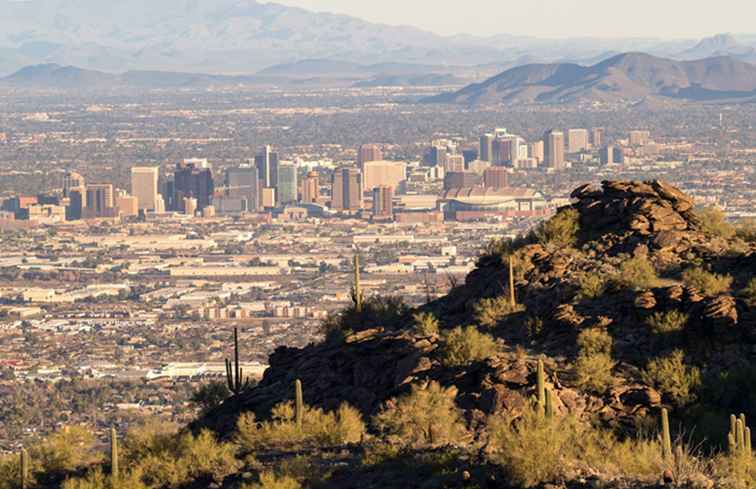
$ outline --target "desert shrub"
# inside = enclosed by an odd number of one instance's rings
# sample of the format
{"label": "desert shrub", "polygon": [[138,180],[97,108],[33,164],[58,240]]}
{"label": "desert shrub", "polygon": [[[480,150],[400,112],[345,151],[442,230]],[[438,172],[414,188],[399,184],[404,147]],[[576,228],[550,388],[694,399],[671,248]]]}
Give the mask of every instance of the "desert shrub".
{"label": "desert shrub", "polygon": [[557,247],[557,248],[574,246],[577,242],[578,233],[580,229],[579,216],[577,209],[571,208],[567,208],[559,211],[555,216],[539,225],[534,232],[537,241],[544,246]]}
{"label": "desert shrub", "polygon": [[36,466],[40,467],[48,475],[54,477],[67,474],[98,461],[101,456],[95,449],[95,437],[90,431],[83,427],[77,426],[72,426],[57,432],[50,436],[30,451],[30,455]]}
{"label": "desert shrub", "polygon": [[296,427],[295,410],[293,402],[286,402],[277,405],[273,408],[270,421],[258,423],[253,413],[246,413],[240,416],[237,422],[237,430],[234,441],[244,449],[252,451],[259,448],[267,448],[288,447],[305,444],[336,445],[359,442],[366,429],[359,411],[345,403],[340,406],[336,412],[330,413],[314,407],[306,406],[303,415],[302,430]]}
{"label": "desert shrub", "polygon": [[615,280],[622,286],[633,289],[649,289],[656,285],[658,280],[655,268],[647,258],[642,256],[637,256],[625,260],[620,266],[619,273]]}
{"label": "desert shrub", "polygon": [[606,330],[598,328],[589,328],[580,332],[577,339],[577,344],[581,354],[597,354],[602,353],[611,355],[613,343],[613,339]]}
{"label": "desert shrub", "polygon": [[158,456],[162,454],[175,452],[177,449],[178,431],[178,427],[175,425],[156,420],[147,420],[146,422],[129,430],[126,435],[122,444],[121,455],[126,465],[134,465],[139,463],[139,461],[151,455]]}
{"label": "desert shrub", "polygon": [[532,339],[539,337],[542,333],[544,328],[544,323],[542,319],[538,317],[532,316],[527,318],[525,325],[527,330],[528,336]]}
{"label": "desert shrub", "polygon": [[692,268],[684,271],[682,277],[685,284],[698,290],[707,295],[713,296],[722,294],[730,290],[733,280],[729,275],[720,275],[709,272],[701,268]]}
{"label": "desert shrub", "polygon": [[694,401],[696,397],[696,390],[701,386],[701,374],[697,367],[690,367],[685,364],[683,351],[676,350],[668,355],[651,360],[647,365],[643,375],[645,381],[656,388],[665,397],[678,406],[684,406]]}
{"label": "desert shrub", "polygon": [[616,366],[611,356],[605,353],[596,353],[594,354],[580,354],[576,361],[576,365],[577,383],[579,388],[585,391],[600,394],[605,393],[613,383],[612,369]]}
{"label": "desert shrub", "polygon": [[107,477],[103,474],[102,470],[99,467],[89,472],[84,478],[78,478],[68,479],[62,484],[62,489],[110,489],[110,482]]}
{"label": "desert shrub", "polygon": [[752,218],[748,219],[745,219],[739,222],[736,227],[736,233],[737,237],[747,242],[752,243],[756,242],[756,218]]}
{"label": "desert shrub", "polygon": [[285,475],[278,476],[273,472],[262,472],[259,477],[259,483],[253,484],[246,484],[241,486],[241,489],[301,489],[302,485],[295,479]]}
{"label": "desert shrub", "polygon": [[612,370],[615,364],[611,356],[613,341],[610,335],[605,330],[597,328],[591,328],[582,331],[579,335],[577,341],[579,352],[575,365],[576,370],[578,387],[584,391],[602,394],[606,392],[613,382]]}
{"label": "desert shrub", "polygon": [[337,315],[329,316],[321,325],[320,332],[326,336],[327,340],[336,341],[352,332],[379,327],[391,328],[396,325],[408,322],[410,309],[404,302],[401,297],[393,296],[383,296],[376,295],[366,298],[363,302],[361,311],[357,311],[354,304]]}
{"label": "desert shrub", "polygon": [[495,341],[490,335],[479,332],[474,326],[469,326],[465,328],[458,327],[449,332],[445,339],[442,349],[442,362],[448,366],[463,366],[473,362],[483,360],[493,355],[498,350]]}
{"label": "desert shrub", "polygon": [[505,238],[491,240],[486,245],[477,263],[479,267],[484,265],[488,261],[493,260],[502,263],[511,255],[521,248],[535,241],[532,236],[519,236],[513,239]]}
{"label": "desert shrub", "polygon": [[580,276],[578,280],[578,284],[580,288],[578,294],[578,298],[586,300],[593,300],[603,296],[607,288],[608,282],[605,277],[598,273],[587,273]]}
{"label": "desert shrub", "polygon": [[696,210],[696,215],[700,221],[701,230],[709,236],[720,237],[728,239],[735,235],[736,229],[731,225],[726,222],[725,215],[723,212],[715,207],[708,207]]}
{"label": "desert shrub", "polygon": [[756,487],[756,458],[736,455],[722,454],[715,457],[712,465],[714,469],[714,474],[719,486],[725,489],[751,489]]}
{"label": "desert shrub", "polygon": [[181,435],[179,450],[179,457],[182,464],[189,468],[189,474],[192,479],[208,478],[217,482],[221,481],[227,476],[235,472],[238,468],[238,462],[235,457],[236,451],[232,444],[219,442],[215,437],[213,433],[207,430],[203,430],[196,437],[190,434]]}
{"label": "desert shrub", "polygon": [[198,406],[202,413],[206,413],[220,405],[225,400],[229,397],[230,393],[226,382],[216,381],[211,381],[211,382],[203,384],[192,393],[191,400],[194,404]]}
{"label": "desert shrub", "polygon": [[0,489],[16,489],[17,485],[16,483],[18,479],[20,471],[19,454],[12,454],[10,455],[0,455]]}
{"label": "desert shrub", "polygon": [[689,319],[688,315],[677,310],[673,310],[666,312],[657,312],[647,319],[646,323],[650,331],[654,334],[661,335],[680,332],[684,329]]}
{"label": "desert shrub", "polygon": [[429,337],[438,335],[439,331],[439,320],[431,313],[418,313],[413,316],[415,332],[420,336]]}
{"label": "desert shrub", "polygon": [[444,388],[434,380],[424,386],[413,385],[411,393],[394,401],[385,409],[373,418],[373,424],[382,432],[406,445],[433,443],[449,443],[459,441],[469,436],[462,422],[460,412],[455,403],[457,392],[456,387]]}
{"label": "desert shrub", "polygon": [[756,278],[752,278],[746,286],[741,292],[740,294],[749,305],[756,308]]}
{"label": "desert shrub", "polygon": [[482,326],[491,328],[496,326],[502,319],[511,314],[522,311],[523,307],[519,305],[512,306],[508,297],[502,296],[499,297],[482,299],[473,306],[475,321]]}

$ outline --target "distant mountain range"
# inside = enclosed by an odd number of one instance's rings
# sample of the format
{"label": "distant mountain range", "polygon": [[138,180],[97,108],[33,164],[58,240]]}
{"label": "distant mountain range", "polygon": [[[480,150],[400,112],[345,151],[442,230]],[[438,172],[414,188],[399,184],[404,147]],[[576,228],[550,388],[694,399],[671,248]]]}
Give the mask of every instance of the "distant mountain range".
{"label": "distant mountain range", "polygon": [[352,17],[312,11],[252,0],[0,0],[0,76],[10,74],[26,66],[52,64],[106,72],[151,71],[250,75],[275,65],[287,65],[295,70],[313,67],[295,65],[303,60],[333,63],[326,75],[330,77],[341,62],[370,66],[388,63],[447,67],[445,72],[377,73],[373,76],[409,76],[452,73],[459,77],[456,67],[471,67],[485,72],[488,67],[502,69],[527,62],[589,64],[599,62],[620,52],[637,51],[678,59],[698,58],[726,54],[753,60],[751,51],[756,45],[756,38],[721,36],[710,40],[608,39],[542,39],[504,34],[488,37],[465,35],[446,37],[411,27],[375,24]]}
{"label": "distant mountain range", "polygon": [[640,53],[625,53],[591,66],[564,63],[550,64],[530,64],[508,70],[483,82],[470,85],[456,92],[442,94],[424,101],[434,103],[448,103],[478,106],[507,103],[562,103],[582,101],[631,102],[652,99],[669,99],[693,101],[732,100],[756,100],[756,66],[729,56],[722,56],[693,61],[676,61]]}

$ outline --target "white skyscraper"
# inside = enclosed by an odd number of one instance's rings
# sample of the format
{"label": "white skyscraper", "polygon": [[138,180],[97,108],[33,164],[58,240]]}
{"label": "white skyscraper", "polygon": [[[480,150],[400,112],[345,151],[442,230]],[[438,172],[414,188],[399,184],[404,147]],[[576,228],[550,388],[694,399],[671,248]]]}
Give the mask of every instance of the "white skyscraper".
{"label": "white skyscraper", "polygon": [[159,211],[160,204],[159,202],[158,187],[159,167],[133,167],[131,171],[131,177],[132,195],[137,198],[138,208],[142,210]]}

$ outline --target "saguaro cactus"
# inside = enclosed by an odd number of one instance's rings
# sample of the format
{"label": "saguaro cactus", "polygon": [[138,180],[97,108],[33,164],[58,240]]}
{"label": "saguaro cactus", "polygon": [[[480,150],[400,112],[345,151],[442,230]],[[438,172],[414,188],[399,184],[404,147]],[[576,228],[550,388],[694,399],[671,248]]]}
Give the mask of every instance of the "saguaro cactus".
{"label": "saguaro cactus", "polygon": [[296,426],[299,431],[302,431],[303,423],[304,410],[304,406],[302,384],[301,380],[297,379],[295,382],[295,414]]}
{"label": "saguaro cactus", "polygon": [[662,408],[661,415],[662,437],[662,452],[665,460],[670,461],[672,458],[672,446],[668,411],[666,408]]}
{"label": "saguaro cactus", "polygon": [[363,304],[363,295],[361,287],[360,278],[360,263],[359,254],[355,253],[353,260],[354,275],[353,284],[352,297],[356,311],[361,313]]}
{"label": "saguaro cactus", "polygon": [[537,366],[537,401],[540,411],[544,412],[546,405],[545,371],[544,366],[543,360],[539,358]]}
{"label": "saguaro cactus", "polygon": [[510,300],[510,304],[513,310],[516,306],[516,302],[514,282],[514,256],[510,254],[508,262],[509,287]]}
{"label": "saguaro cactus", "polygon": [[554,413],[553,394],[551,390],[547,388],[545,398],[545,412],[546,418],[550,419],[554,417]]}
{"label": "saguaro cactus", "polygon": [[239,356],[238,328],[234,327],[234,358],[233,363],[230,359],[225,359],[227,380],[228,386],[230,391],[237,395],[247,388],[249,384],[249,379],[244,379],[243,374],[243,370],[240,365]]}
{"label": "saguaro cactus", "polygon": [[118,443],[117,432],[115,427],[111,427],[110,438],[111,460],[111,477],[113,482],[117,484],[119,477],[119,456]]}
{"label": "saguaro cactus", "polygon": [[24,448],[22,448],[20,454],[20,485],[21,489],[28,489],[30,485],[29,474],[29,466],[30,464],[28,451]]}
{"label": "saguaro cactus", "polygon": [[731,415],[730,420],[730,431],[728,434],[728,445],[729,451],[732,456],[739,456],[749,460],[752,454],[751,439],[751,431],[746,422],[745,414],[740,414],[740,416]]}

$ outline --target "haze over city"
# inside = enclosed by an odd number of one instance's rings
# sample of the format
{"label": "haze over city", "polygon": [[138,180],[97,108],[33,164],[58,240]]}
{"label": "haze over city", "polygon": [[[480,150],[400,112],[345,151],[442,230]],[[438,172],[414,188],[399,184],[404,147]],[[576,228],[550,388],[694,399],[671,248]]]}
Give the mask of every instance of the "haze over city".
{"label": "haze over city", "polygon": [[756,9],[745,2],[492,1],[194,0],[0,0],[0,489],[452,489],[463,488],[748,489],[756,487],[751,422],[756,414],[756,186]]}

